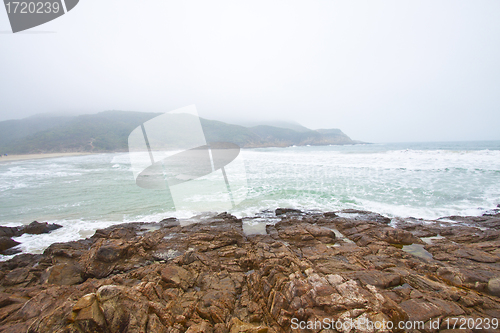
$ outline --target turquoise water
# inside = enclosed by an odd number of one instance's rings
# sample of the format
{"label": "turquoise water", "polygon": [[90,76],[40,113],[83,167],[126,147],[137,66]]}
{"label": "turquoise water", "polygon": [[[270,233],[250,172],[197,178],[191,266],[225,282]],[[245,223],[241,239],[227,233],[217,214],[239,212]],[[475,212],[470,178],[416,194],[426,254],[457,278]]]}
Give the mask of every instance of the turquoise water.
{"label": "turquoise water", "polygon": [[[371,144],[364,145],[246,149],[241,151],[245,166],[248,191],[245,200],[228,212],[240,217],[251,216],[260,211],[280,207],[291,207],[309,210],[333,211],[348,208],[371,210],[388,216],[413,217],[429,219],[452,215],[479,215],[496,207],[500,202],[500,141],[483,142]],[[0,224],[5,225],[17,225],[35,220],[59,223],[66,226],[50,237],[63,241],[86,237],[99,227],[130,221],[157,221],[170,216],[187,217],[200,213],[195,211],[176,211],[168,191],[142,189],[136,185],[126,152],[23,161],[0,164]],[[41,237],[23,236],[25,251],[34,251],[47,246],[49,239]],[[213,200],[219,193],[192,198],[200,202]],[[205,182],[210,185],[210,175]]]}

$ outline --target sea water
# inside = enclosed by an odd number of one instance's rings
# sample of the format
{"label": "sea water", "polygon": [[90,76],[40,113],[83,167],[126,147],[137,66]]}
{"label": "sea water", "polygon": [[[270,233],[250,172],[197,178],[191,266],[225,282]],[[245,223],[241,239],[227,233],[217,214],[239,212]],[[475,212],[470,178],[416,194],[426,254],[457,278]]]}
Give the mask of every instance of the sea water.
{"label": "sea water", "polygon": [[[389,217],[414,217],[430,220],[453,215],[480,215],[495,208],[500,202],[500,141],[481,142],[366,144],[361,145],[242,149],[240,153],[244,161],[248,186],[245,200],[228,212],[241,218],[251,216],[264,210],[273,210],[278,207],[288,207],[311,211],[336,211],[349,208],[373,211]],[[33,221],[57,223],[64,227],[46,235],[24,235],[15,239],[21,242],[20,249],[28,253],[39,253],[51,243],[81,239],[92,235],[95,230],[115,224],[134,221],[154,222],[169,217],[188,218],[201,212],[193,211],[176,211],[168,191],[143,189],[136,186],[127,152],[101,154],[0,163],[0,224],[6,226],[26,224]],[[215,191],[209,195],[193,197],[194,201],[209,201],[221,194]]]}

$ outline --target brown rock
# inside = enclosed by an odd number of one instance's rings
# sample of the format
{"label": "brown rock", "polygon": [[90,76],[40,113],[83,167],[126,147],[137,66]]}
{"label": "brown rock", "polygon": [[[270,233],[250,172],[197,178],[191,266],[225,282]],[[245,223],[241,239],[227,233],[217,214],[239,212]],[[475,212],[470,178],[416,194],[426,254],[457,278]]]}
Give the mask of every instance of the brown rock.
{"label": "brown rock", "polygon": [[132,289],[121,286],[111,285],[106,285],[99,288],[96,294],[98,302],[109,331],[114,333],[122,332],[126,329],[130,332],[140,332],[146,330],[148,318],[148,300],[138,292]]}
{"label": "brown rock", "polygon": [[[495,294],[495,280],[500,274],[499,262],[489,260],[496,256],[497,240],[486,240],[496,235],[479,229],[477,238],[461,239],[472,227],[455,228],[455,224],[444,222],[412,228],[411,223],[424,224],[416,220],[395,221],[406,228],[403,232],[389,226],[377,216],[362,212],[352,219],[311,213],[290,214],[277,223],[266,227],[268,234],[244,235],[241,221],[227,214],[200,219],[199,223],[181,226],[177,223],[144,224],[136,223],[112,227],[99,231],[90,239],[51,246],[41,255],[21,255],[0,264],[0,332],[47,332],[67,333],[98,332],[210,332],[214,333],[257,332],[290,333],[291,318],[307,320],[362,318],[397,322],[415,319],[443,318],[461,316],[500,316],[500,300],[484,293]],[[464,243],[456,244],[446,238],[434,240],[425,247],[434,255],[434,259],[419,259],[387,243],[411,241],[410,231],[448,233]],[[340,240],[336,245],[333,229],[337,229],[359,245]],[[462,223],[495,223],[490,216],[483,221],[468,219]],[[493,257],[477,261],[485,253]],[[440,255],[448,258],[446,262],[437,260]]]}
{"label": "brown rock", "polygon": [[353,273],[347,274],[345,275],[354,279],[358,279],[361,283],[365,285],[369,284],[377,287],[385,289],[385,288],[397,286],[401,284],[401,276],[397,274],[375,271],[361,271]]}
{"label": "brown rock", "polygon": [[29,268],[25,267],[20,267],[11,271],[3,277],[3,284],[7,286],[15,285],[27,282],[29,272]]}
{"label": "brown rock", "polygon": [[13,237],[20,236],[19,232],[18,227],[12,227],[0,226],[0,237],[9,237],[7,238]]}
{"label": "brown rock", "polygon": [[63,285],[71,285],[78,284],[83,282],[82,273],[82,269],[77,265],[64,263],[52,266],[47,269],[42,276],[42,283],[54,284]]}
{"label": "brown rock", "polygon": [[285,214],[301,214],[302,212],[300,210],[288,208],[277,208],[275,211],[275,215],[277,216]]}
{"label": "brown rock", "polygon": [[19,242],[15,241],[10,238],[5,236],[1,236],[0,239],[0,253],[3,253],[4,251],[20,244]]}
{"label": "brown rock", "polygon": [[491,295],[498,296],[500,297],[500,278],[493,278],[488,281],[488,285],[487,287],[488,291]]}
{"label": "brown rock", "polygon": [[242,322],[242,321],[235,317],[231,320],[230,327],[230,333],[266,333],[269,331],[269,328],[265,326],[258,325],[254,325],[249,323]]}
{"label": "brown rock", "polygon": [[167,328],[162,324],[160,320],[156,314],[150,314],[148,318],[147,328],[146,333],[167,333],[169,332]]}
{"label": "brown rock", "polygon": [[462,286],[462,285],[464,278],[459,269],[458,268],[446,267],[440,267],[437,271],[437,275],[447,282],[456,286]]}
{"label": "brown rock", "polygon": [[410,321],[423,321],[425,322],[432,318],[435,318],[439,316],[456,316],[464,314],[464,312],[460,307],[453,303],[446,301],[433,298],[425,300],[413,299],[401,303],[400,306],[408,315]]}
{"label": "brown rock", "polygon": [[195,324],[189,327],[186,331],[186,333],[211,333],[213,332],[213,328],[210,324],[210,323],[206,321],[202,321],[201,323]]}
{"label": "brown rock", "polygon": [[62,226],[57,224],[50,224],[46,222],[40,223],[36,221],[35,221],[27,225],[19,228],[19,233],[21,234],[25,233],[32,234],[38,234],[49,233],[49,232],[57,229],[62,228]]}
{"label": "brown rock", "polygon": [[92,293],[92,296],[86,296],[77,303],[78,305],[73,308],[74,314],[72,320],[78,328],[85,332],[105,332],[107,327],[105,318],[96,297]]}
{"label": "brown rock", "polygon": [[171,265],[164,268],[161,272],[161,279],[165,282],[167,287],[182,288],[183,290],[187,290],[187,288],[191,286],[194,281],[194,278],[190,272],[181,267],[175,265]]}

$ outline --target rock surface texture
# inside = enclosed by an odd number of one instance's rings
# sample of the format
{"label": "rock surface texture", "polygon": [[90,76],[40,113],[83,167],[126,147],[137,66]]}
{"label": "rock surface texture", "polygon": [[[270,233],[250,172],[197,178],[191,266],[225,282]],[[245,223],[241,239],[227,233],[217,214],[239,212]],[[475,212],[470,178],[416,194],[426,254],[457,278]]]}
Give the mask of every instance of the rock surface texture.
{"label": "rock surface texture", "polygon": [[[243,221],[224,213],[198,223],[182,226],[178,220],[167,219],[157,223],[130,223],[99,230],[91,238],[75,242],[52,244],[42,255],[21,254],[6,262],[0,263],[0,332],[60,333],[95,332],[239,333],[292,332],[292,321],[320,321],[326,318],[341,322],[358,319],[394,323],[394,329],[332,330],[313,329],[293,330],[304,332],[451,332],[444,325],[446,318],[500,318],[500,215],[477,217],[454,217],[431,222],[412,219],[388,219],[370,212],[354,211],[341,214],[308,214],[292,210],[280,210],[277,223],[267,225],[265,234],[248,235],[243,232]],[[397,330],[397,324],[409,320],[423,321],[426,326],[411,330]],[[419,246],[428,257],[407,253],[403,245]],[[442,326],[431,325],[438,318]],[[483,329],[479,332],[494,332],[499,330]]]}

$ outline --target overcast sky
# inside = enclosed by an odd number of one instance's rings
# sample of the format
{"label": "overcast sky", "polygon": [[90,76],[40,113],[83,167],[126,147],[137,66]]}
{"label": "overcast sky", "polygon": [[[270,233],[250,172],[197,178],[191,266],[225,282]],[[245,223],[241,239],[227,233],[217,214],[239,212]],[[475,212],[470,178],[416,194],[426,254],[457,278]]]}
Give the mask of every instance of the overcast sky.
{"label": "overcast sky", "polygon": [[190,1],[148,0],[81,0],[74,9],[62,17],[24,33],[12,34],[5,10],[0,8],[0,120],[20,118],[44,112],[91,113],[107,110],[123,110],[164,112],[195,103],[201,117],[226,121],[259,120],[292,120],[310,128],[339,128],[355,139],[373,142],[478,140],[500,140],[500,0],[369,1],[213,0]]}

